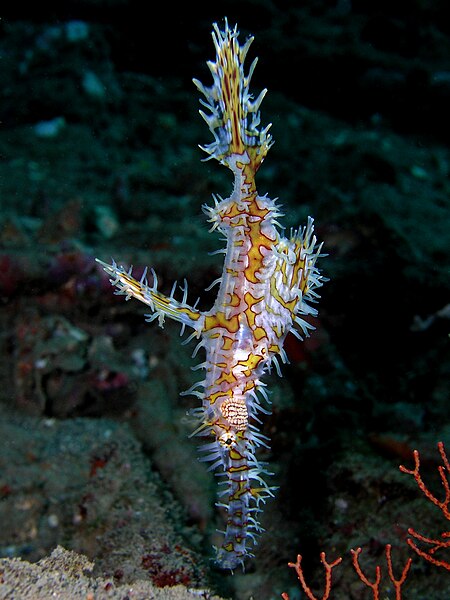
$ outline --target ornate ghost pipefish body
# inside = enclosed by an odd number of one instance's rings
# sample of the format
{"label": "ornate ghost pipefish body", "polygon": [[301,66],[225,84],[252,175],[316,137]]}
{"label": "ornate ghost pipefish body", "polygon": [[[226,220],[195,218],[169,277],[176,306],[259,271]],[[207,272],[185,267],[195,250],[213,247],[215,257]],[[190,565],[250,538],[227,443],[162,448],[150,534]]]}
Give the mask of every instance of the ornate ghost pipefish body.
{"label": "ornate ghost pipefish body", "polygon": [[215,23],[212,35],[216,51],[216,61],[208,63],[214,82],[209,88],[194,80],[203,97],[200,101],[207,112],[200,111],[214,137],[214,141],[203,148],[208,154],[229,168],[235,177],[232,195],[225,199],[214,197],[214,206],[203,206],[213,230],[218,229],[226,240],[225,257],[222,276],[213,283],[219,284],[218,296],[211,310],[201,311],[187,304],[187,285],[183,285],[183,298],[179,301],[174,299],[175,285],[169,297],[159,293],[154,270],[150,286],[145,273],[139,282],[128,271],[114,262],[110,265],[100,262],[120,294],[138,299],[152,308],[149,320],[157,318],[162,327],[166,315],[193,329],[190,339],[199,338],[194,355],[203,347],[206,355],[202,367],[206,376],[185,393],[197,396],[201,401],[201,406],[190,411],[200,423],[193,434],[208,439],[200,448],[202,461],[211,462],[209,469],[224,477],[217,505],[227,511],[223,544],[217,551],[217,562],[223,568],[234,569],[250,556],[258,535],[262,530],[258,521],[261,505],[274,491],[263,479],[267,474],[266,465],[257,459],[256,452],[259,446],[268,447],[268,438],[259,432],[260,415],[270,413],[270,405],[262,378],[273,363],[279,373],[278,356],[285,363],[287,359],[283,345],[289,330],[302,339],[313,328],[302,316],[318,314],[312,305],[319,297],[316,291],[324,280],[315,264],[321,250],[313,231],[313,219],[309,217],[306,225],[286,238],[282,236],[277,218],[281,216],[275,201],[256,191],[255,176],[273,142],[267,126],[261,129],[259,111],[266,89],[254,101],[248,88],[256,63],[256,58],[245,76],[243,64],[253,38],[249,38],[243,46],[239,45],[237,27],[230,29],[226,20],[223,32]]}

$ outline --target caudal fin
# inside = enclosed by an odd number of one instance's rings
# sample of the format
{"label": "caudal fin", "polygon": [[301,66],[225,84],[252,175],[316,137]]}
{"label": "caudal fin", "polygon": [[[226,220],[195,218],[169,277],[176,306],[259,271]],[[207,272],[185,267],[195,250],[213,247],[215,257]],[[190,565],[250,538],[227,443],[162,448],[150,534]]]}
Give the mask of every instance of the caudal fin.
{"label": "caudal fin", "polygon": [[249,88],[252,75],[257,62],[257,58],[252,62],[248,74],[244,75],[244,61],[254,37],[249,37],[243,46],[239,45],[237,26],[230,30],[226,18],[223,32],[215,23],[212,35],[216,51],[216,62],[208,61],[208,65],[213,77],[213,85],[207,88],[195,78],[193,82],[206,99],[200,99],[201,103],[209,112],[199,111],[214,136],[214,142],[200,147],[209,154],[209,158],[214,158],[226,166],[230,166],[229,158],[234,155],[242,155],[247,153],[255,173],[266,155],[273,142],[269,131],[271,124],[261,129],[259,107],[267,91],[263,89],[257,98],[253,100]]}

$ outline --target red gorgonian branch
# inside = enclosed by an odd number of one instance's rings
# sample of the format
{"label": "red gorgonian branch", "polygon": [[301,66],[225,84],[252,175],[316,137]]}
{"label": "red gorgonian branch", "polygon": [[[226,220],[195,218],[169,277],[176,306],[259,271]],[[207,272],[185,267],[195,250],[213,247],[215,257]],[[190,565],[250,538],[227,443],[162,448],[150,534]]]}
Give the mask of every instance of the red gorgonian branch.
{"label": "red gorgonian branch", "polygon": [[[402,465],[399,467],[402,472],[413,476],[419,488],[425,496],[430,501],[439,508],[447,520],[450,520],[450,463],[445,451],[444,442],[438,442],[438,448],[443,464],[438,467],[439,473],[444,490],[444,498],[441,502],[428,488],[421,477],[420,470],[420,459],[419,452],[415,449],[413,454],[415,463],[414,469],[408,469]],[[409,528],[408,532],[411,537],[406,540],[408,544],[419,556],[438,567],[442,567],[450,571],[450,562],[436,558],[434,555],[437,551],[446,548],[450,548],[450,531],[443,532],[440,539],[434,539],[419,533],[414,528]],[[417,541],[422,542],[430,546],[427,550],[423,550],[417,545]]]}
{"label": "red gorgonian branch", "polygon": [[[325,571],[325,589],[321,599],[320,600],[327,600],[330,594],[332,579],[332,569],[342,561],[341,557],[337,558],[334,562],[328,563],[326,560],[325,552],[322,552],[320,556],[322,564],[324,565]],[[299,580],[306,595],[309,600],[318,600],[314,595],[305,580],[304,574],[301,565],[302,556],[298,554],[296,563],[288,563],[288,566],[295,569]],[[284,593],[282,595],[283,600],[289,600],[288,594]]]}
{"label": "red gorgonian branch", "polygon": [[[419,488],[426,498],[439,508],[446,519],[450,521],[450,462],[446,454],[443,442],[438,442],[438,448],[443,464],[437,467],[444,490],[444,497],[441,501],[432,493],[422,479],[420,472],[420,456],[416,449],[413,454],[415,463],[414,469],[408,469],[403,466],[399,467],[402,472],[413,476]],[[436,566],[445,568],[450,571],[450,562],[436,557],[435,552],[444,549],[450,549],[450,531],[443,532],[438,540],[419,533],[414,528],[409,528],[408,532],[411,537],[406,541],[416,554]],[[302,556],[298,554],[296,563],[288,563],[288,566],[295,569],[299,580],[308,600],[329,600],[332,583],[332,571],[343,559],[339,558],[332,563],[327,563],[324,551],[320,556],[325,569],[325,589],[321,599],[316,598],[307,584],[304,575],[301,565]],[[373,600],[380,600],[380,586],[382,575],[381,568],[378,564],[375,568],[375,577],[372,583],[363,572],[359,563],[359,557],[362,551],[360,547],[351,550],[353,566],[358,576],[364,584],[372,590]],[[408,558],[398,580],[394,575],[391,553],[391,544],[386,544],[386,555],[388,575],[394,587],[395,593],[395,600],[402,600],[401,589],[406,580],[410,570],[412,558]],[[430,546],[425,550],[420,548],[416,542],[421,542]],[[283,600],[289,600],[288,593],[282,593]]]}
{"label": "red gorgonian branch", "polygon": [[[351,550],[353,565],[359,577],[364,584],[372,589],[373,596],[373,600],[379,600],[379,589],[381,578],[381,569],[379,565],[376,566],[375,571],[375,580],[373,583],[369,581],[363,572],[359,563],[359,556],[361,552],[361,548],[359,547],[355,550]],[[386,544],[386,556],[389,578],[394,585],[395,593],[395,600],[401,600],[401,588],[407,577],[411,565],[412,559],[409,557],[398,580],[394,577],[391,554],[391,544]]]}

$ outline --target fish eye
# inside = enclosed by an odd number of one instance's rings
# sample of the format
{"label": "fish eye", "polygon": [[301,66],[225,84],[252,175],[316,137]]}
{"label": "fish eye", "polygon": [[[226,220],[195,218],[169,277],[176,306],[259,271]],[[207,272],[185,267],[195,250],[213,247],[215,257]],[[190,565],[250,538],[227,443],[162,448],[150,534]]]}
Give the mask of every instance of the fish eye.
{"label": "fish eye", "polygon": [[234,432],[230,431],[224,433],[219,436],[218,440],[221,445],[226,448],[231,448],[235,445],[236,441],[236,436]]}

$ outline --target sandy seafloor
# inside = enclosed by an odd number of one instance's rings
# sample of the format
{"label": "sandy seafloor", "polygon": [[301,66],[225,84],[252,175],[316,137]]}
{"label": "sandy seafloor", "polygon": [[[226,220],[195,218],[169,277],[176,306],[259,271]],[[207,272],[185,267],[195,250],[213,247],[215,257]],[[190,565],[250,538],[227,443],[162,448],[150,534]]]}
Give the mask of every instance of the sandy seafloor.
{"label": "sandy seafloor", "polygon": [[[390,542],[397,574],[410,555],[414,561],[401,595],[406,599],[448,600],[449,572],[419,559],[406,544],[408,526],[434,539],[450,527],[443,513],[420,493],[412,477],[398,471],[399,463],[412,467],[412,450],[420,450],[422,476],[439,499],[444,499],[437,442],[450,449],[448,336],[449,332],[450,163],[448,113],[450,94],[450,15],[446,2],[363,3],[355,1],[190,3],[180,8],[161,4],[148,20],[139,2],[84,0],[2,8],[0,26],[0,383],[0,599],[196,598],[273,599],[288,591],[292,600],[304,598],[289,563],[301,552],[307,579],[320,598],[323,581],[319,553],[344,559],[333,575],[332,600],[364,600],[370,593],[352,570],[350,548],[362,547],[361,564],[370,579],[378,563],[382,568],[381,598],[396,597],[386,573],[384,547]],[[210,30],[225,17],[246,36],[255,35],[249,58],[260,57],[253,79],[255,97],[264,86],[269,90],[262,106],[262,123],[272,122],[273,146],[257,177],[258,190],[281,201],[287,231],[314,215],[317,235],[328,254],[319,264],[329,281],[324,285],[313,335],[303,343],[289,337],[285,345],[291,363],[266,379],[272,398],[272,415],[264,419],[262,431],[271,438],[271,448],[259,454],[274,473],[271,483],[280,487],[261,518],[266,530],[244,572],[221,572],[211,559],[223,518],[215,508],[216,478],[197,461],[196,440],[188,437],[195,426],[186,415],[196,399],[178,396],[199,378],[190,346],[182,346],[177,324],[144,323],[145,307],[117,298],[94,258],[113,259],[140,272],[147,265],[156,269],[161,291],[169,293],[174,280],[188,279],[190,302],[199,297],[202,310],[212,306],[215,290],[203,291],[220,274],[222,256],[208,254],[222,246],[217,234],[210,234],[200,205],[212,202],[211,194],[229,195],[232,184],[230,172],[204,157],[199,147],[212,139],[198,112],[198,96],[191,77],[211,83],[205,61],[214,58]]]}

